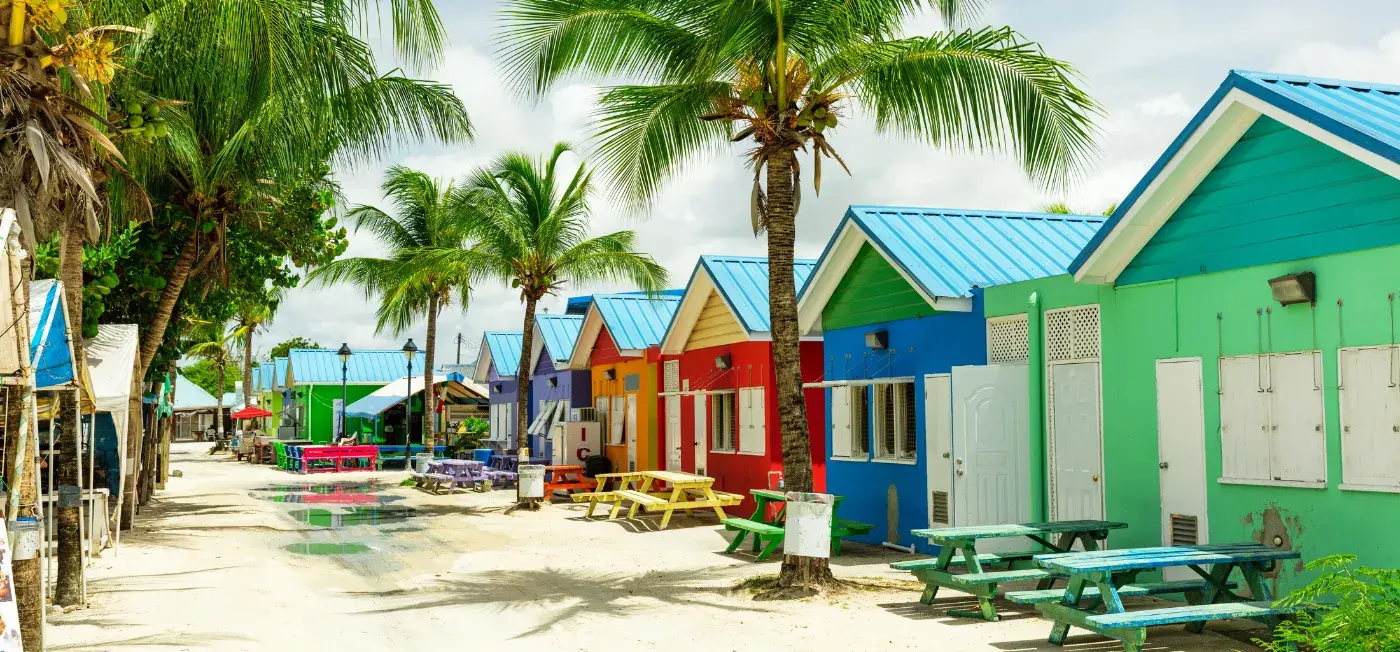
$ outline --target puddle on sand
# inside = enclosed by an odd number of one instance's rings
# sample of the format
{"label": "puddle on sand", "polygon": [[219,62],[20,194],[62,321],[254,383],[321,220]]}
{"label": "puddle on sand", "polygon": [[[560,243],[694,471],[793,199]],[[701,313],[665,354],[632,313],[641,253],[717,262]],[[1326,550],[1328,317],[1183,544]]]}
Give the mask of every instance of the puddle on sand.
{"label": "puddle on sand", "polygon": [[378,526],[402,523],[416,515],[416,510],[406,507],[350,507],[341,512],[315,508],[294,510],[287,514],[299,522],[319,527],[336,529],[362,525]]}
{"label": "puddle on sand", "polygon": [[352,483],[311,484],[295,484],[275,485],[253,489],[254,491],[265,492],[329,494],[369,494],[389,486],[378,482],[354,482]]}
{"label": "puddle on sand", "polygon": [[404,500],[405,496],[368,494],[310,494],[290,493],[279,495],[268,495],[254,491],[250,496],[263,500],[280,503],[307,504],[371,505],[392,503]]}
{"label": "puddle on sand", "polygon": [[306,542],[283,546],[283,550],[296,554],[320,556],[335,556],[361,554],[373,551],[371,547],[363,543],[347,542]]}

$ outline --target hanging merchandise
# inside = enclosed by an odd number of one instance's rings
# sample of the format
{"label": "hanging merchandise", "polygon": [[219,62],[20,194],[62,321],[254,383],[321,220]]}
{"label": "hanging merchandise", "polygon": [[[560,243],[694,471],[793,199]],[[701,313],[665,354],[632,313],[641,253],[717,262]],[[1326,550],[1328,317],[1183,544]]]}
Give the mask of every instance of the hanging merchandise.
{"label": "hanging merchandise", "polygon": [[[22,652],[24,648],[21,637],[13,577],[11,547],[5,529],[7,524],[0,519],[0,652]],[[32,530],[38,530],[35,526]]]}

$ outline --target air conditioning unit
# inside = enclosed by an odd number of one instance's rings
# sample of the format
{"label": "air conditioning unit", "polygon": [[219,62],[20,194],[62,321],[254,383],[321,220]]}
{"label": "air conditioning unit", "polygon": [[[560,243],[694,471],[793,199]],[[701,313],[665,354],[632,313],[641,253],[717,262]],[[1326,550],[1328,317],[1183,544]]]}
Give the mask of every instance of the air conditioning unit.
{"label": "air conditioning unit", "polygon": [[572,408],[570,411],[569,421],[598,422],[599,420],[596,408],[590,407]]}

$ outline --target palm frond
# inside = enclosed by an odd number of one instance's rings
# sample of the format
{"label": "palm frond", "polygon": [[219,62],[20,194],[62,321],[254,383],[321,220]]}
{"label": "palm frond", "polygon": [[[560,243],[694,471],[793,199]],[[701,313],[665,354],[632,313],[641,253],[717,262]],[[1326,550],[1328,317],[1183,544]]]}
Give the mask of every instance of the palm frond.
{"label": "palm frond", "polygon": [[729,146],[733,128],[726,121],[702,121],[697,117],[712,112],[716,98],[729,97],[732,86],[719,80],[684,84],[653,86],[619,86],[608,89],[600,99],[596,115],[595,139],[600,167],[611,181],[617,197],[636,209],[647,205],[682,166],[700,155],[724,152]]}

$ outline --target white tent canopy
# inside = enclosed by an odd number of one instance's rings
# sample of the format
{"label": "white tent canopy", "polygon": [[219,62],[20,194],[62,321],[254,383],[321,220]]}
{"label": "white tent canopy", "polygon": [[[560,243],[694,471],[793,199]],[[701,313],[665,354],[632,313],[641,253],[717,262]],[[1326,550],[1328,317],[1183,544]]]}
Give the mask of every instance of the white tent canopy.
{"label": "white tent canopy", "polygon": [[89,375],[97,411],[111,413],[118,442],[118,450],[122,460],[121,471],[124,480],[126,473],[126,450],[131,392],[139,344],[138,326],[130,324],[101,324],[96,337],[86,341],[85,350]]}
{"label": "white tent canopy", "polygon": [[[412,388],[415,395],[422,392],[424,387],[424,377],[420,375],[411,377],[406,376],[390,383],[376,390],[372,393],[350,404],[345,411],[347,417],[366,418],[374,418],[388,409],[404,401],[408,396],[410,377],[412,382]],[[446,376],[435,376],[434,381],[435,386],[440,386],[449,382],[457,382],[482,398],[487,397],[485,388],[473,383],[464,382],[460,374],[453,373]]]}

